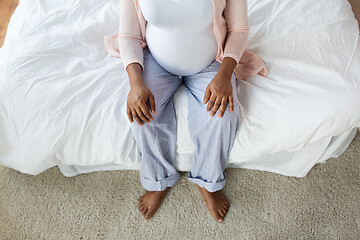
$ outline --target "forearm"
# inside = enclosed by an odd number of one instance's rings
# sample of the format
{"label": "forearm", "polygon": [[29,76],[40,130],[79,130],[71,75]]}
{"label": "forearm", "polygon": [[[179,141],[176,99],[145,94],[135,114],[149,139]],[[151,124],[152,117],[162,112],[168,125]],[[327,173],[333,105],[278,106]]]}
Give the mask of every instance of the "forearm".
{"label": "forearm", "polygon": [[134,63],[130,63],[127,67],[126,70],[129,77],[130,85],[132,87],[138,85],[144,85],[144,82],[142,76],[142,68],[140,64],[136,62],[132,62]]}
{"label": "forearm", "polygon": [[236,60],[231,57],[224,57],[218,72],[221,74],[222,74],[229,77],[230,78],[237,64]]}
{"label": "forearm", "polygon": [[[120,3],[120,22],[118,38],[118,46],[120,53],[122,61],[126,71],[129,65],[133,63],[138,63],[141,67],[141,71],[143,71],[143,45],[140,24],[138,23],[138,19],[134,1],[130,0],[121,0]],[[135,74],[136,77],[140,74]],[[130,77],[131,80],[134,77]]]}
{"label": "forearm", "polygon": [[238,30],[240,31],[232,32],[227,34],[224,49],[224,53],[223,57],[230,57],[234,58],[237,63],[239,63],[242,56],[245,50],[247,43],[249,34],[249,30]]}
{"label": "forearm", "polygon": [[143,68],[143,49],[140,40],[128,37],[122,35],[120,36],[119,37],[119,49],[122,61],[125,68],[126,69],[127,68],[129,64],[136,62]]}
{"label": "forearm", "polygon": [[247,30],[244,31],[240,31],[231,33],[227,35],[226,41],[224,49],[224,55],[222,63],[222,71],[226,74],[230,74],[230,77],[236,66],[240,61],[243,54],[244,53],[247,41],[248,35],[249,34]]}
{"label": "forearm", "polygon": [[238,64],[245,50],[249,34],[249,26],[247,10],[247,0],[226,0],[226,6],[224,10],[224,16],[226,20],[227,32],[226,39],[225,37],[224,53],[223,57],[233,57]]}

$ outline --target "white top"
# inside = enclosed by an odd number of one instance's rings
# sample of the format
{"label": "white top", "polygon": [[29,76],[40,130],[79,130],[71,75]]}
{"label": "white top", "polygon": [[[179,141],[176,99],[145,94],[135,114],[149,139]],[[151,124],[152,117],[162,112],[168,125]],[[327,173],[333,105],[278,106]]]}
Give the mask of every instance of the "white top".
{"label": "white top", "polygon": [[185,76],[196,74],[205,68],[214,61],[218,50],[217,41],[215,37],[213,23],[213,8],[211,0],[139,0],[140,8],[143,15],[147,22],[145,35],[147,44],[150,51],[155,60],[166,70],[176,75]]}

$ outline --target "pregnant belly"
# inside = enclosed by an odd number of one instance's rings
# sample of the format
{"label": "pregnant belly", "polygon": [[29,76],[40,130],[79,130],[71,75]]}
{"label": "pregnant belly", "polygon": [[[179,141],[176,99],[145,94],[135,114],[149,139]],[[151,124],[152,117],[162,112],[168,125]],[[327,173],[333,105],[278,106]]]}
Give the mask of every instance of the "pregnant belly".
{"label": "pregnant belly", "polygon": [[154,26],[148,23],[146,29],[146,41],[150,52],[155,60],[167,71],[176,75],[185,76],[196,74],[204,69],[215,60],[218,48],[212,25],[202,31],[192,32],[178,32],[161,29]]}

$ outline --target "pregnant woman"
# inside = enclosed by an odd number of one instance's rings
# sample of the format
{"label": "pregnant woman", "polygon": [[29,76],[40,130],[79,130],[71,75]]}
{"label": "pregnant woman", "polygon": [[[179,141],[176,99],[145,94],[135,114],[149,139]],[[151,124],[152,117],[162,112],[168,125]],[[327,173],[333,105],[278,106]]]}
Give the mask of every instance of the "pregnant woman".
{"label": "pregnant woman", "polygon": [[227,180],[224,171],[229,153],[234,141],[239,124],[239,107],[236,88],[236,78],[244,79],[259,74],[266,77],[267,70],[261,58],[245,49],[249,31],[247,17],[247,0],[120,0],[120,33],[105,37],[105,44],[108,52],[114,56],[121,57],[129,77],[130,89],[127,99],[127,113],[131,126],[132,133],[138,147],[141,158],[140,163],[140,177],[142,186],[147,190],[139,200],[139,209],[146,219],[150,219],[158,208],[167,192],[179,179],[179,174],[173,165],[176,151],[176,118],[173,97],[174,93],[183,82],[188,89],[188,122],[190,135],[197,148],[194,157],[192,167],[187,176],[189,180],[196,184],[204,199],[207,207],[216,221],[222,222],[228,211],[230,204],[221,192]]}

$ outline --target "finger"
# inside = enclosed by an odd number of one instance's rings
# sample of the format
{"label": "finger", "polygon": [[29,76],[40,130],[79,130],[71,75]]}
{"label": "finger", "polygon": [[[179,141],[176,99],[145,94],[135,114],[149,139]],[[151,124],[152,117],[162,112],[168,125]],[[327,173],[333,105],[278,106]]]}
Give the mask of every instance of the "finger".
{"label": "finger", "polygon": [[216,95],[212,94],[211,94],[207,107],[207,111],[210,111],[214,104],[216,99]]}
{"label": "finger", "polygon": [[218,116],[221,118],[223,117],[221,116],[223,116],[227,106],[227,98],[225,97],[223,97],[221,101],[221,105],[220,107]]}
{"label": "finger", "polygon": [[147,123],[149,123],[151,119],[152,120],[153,119],[150,113],[149,114],[149,109],[147,105],[148,104],[142,104],[140,107],[140,108],[144,115],[145,115],[146,119],[148,119]]}
{"label": "finger", "polygon": [[234,104],[232,95],[230,96],[229,97],[229,104],[230,112],[234,112]]}
{"label": "finger", "polygon": [[156,114],[156,109],[154,97],[152,94],[149,99],[149,105],[151,110],[153,114]]}
{"label": "finger", "polygon": [[203,104],[206,104],[207,103],[209,99],[211,94],[210,93],[209,87],[208,89],[207,87],[205,93],[204,97]]}
{"label": "finger", "polygon": [[133,118],[132,115],[129,105],[127,103],[127,115],[130,122],[131,124],[133,122]]}
{"label": "finger", "polygon": [[144,114],[140,107],[138,106],[135,107],[135,108],[138,115],[140,119],[148,123],[149,122],[151,121],[148,119],[147,118]]}
{"label": "finger", "polygon": [[137,123],[141,126],[143,125],[142,121],[141,120],[137,114],[136,110],[134,109],[132,109],[132,115]]}
{"label": "finger", "polygon": [[221,104],[221,100],[223,100],[219,97],[217,97],[214,105],[211,111],[210,116],[213,117],[215,115]]}

